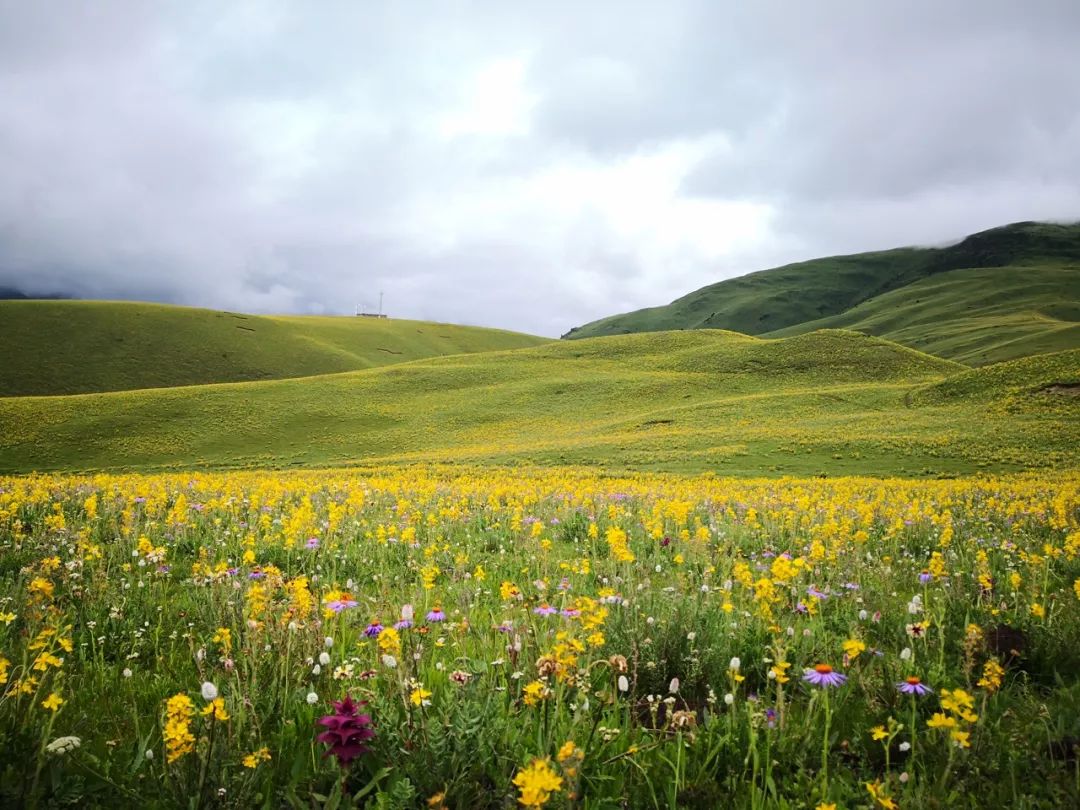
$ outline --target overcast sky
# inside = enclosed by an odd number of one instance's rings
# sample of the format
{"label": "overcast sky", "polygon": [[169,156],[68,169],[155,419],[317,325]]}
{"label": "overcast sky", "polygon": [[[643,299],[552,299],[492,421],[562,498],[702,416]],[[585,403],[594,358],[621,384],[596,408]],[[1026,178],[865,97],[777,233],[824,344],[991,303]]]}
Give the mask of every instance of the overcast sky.
{"label": "overcast sky", "polygon": [[554,336],[597,317],[670,300],[705,284],[789,261],[905,244],[933,244],[1017,219],[1080,219],[1080,3],[1076,0],[906,2],[741,1],[409,2],[149,2],[0,0],[0,285],[89,297],[153,300],[257,312],[348,313],[357,304],[377,305],[380,289],[390,315],[504,327]]}

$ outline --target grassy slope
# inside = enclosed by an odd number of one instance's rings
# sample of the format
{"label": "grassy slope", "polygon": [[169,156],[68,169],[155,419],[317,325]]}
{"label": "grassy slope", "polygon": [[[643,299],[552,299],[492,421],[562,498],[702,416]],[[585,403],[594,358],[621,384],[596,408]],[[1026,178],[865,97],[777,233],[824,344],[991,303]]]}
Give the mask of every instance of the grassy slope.
{"label": "grassy slope", "polygon": [[[824,326],[847,326],[862,330],[861,317],[874,314],[873,300],[903,307],[896,320],[921,321],[921,328],[912,330],[893,329],[890,338],[932,352],[931,345],[945,356],[981,363],[1037,351],[1052,351],[1080,346],[1078,331],[1063,327],[1061,322],[1076,321],[1080,303],[1080,224],[1019,223],[978,233],[948,248],[911,248],[820,259],[767,270],[705,287],[664,306],[609,317],[574,329],[564,337],[576,338],[668,329],[723,328],[758,335],[807,331]],[[999,336],[985,327],[994,323],[986,318],[971,322],[968,301],[992,299],[992,316],[1014,336],[1026,340],[1004,349]],[[982,274],[953,276],[946,301],[934,301],[934,285],[924,286],[912,296],[896,296],[908,285],[931,282],[937,275],[968,268],[993,268]],[[1054,287],[1057,303],[1067,305],[1048,312],[1046,297],[1016,294],[1025,279],[1035,275],[1038,267],[1039,285]],[[861,305],[871,308],[851,318],[845,314]],[[941,334],[925,331],[926,324],[939,325]]]}
{"label": "grassy slope", "polygon": [[1080,263],[1067,265],[969,269],[950,271],[923,279],[865,302],[841,314],[770,333],[769,337],[785,337],[825,328],[844,328],[881,336],[928,353],[971,365],[983,365],[1041,353],[1054,352],[1080,346]]}
{"label": "grassy slope", "polygon": [[53,395],[284,378],[357,370],[440,355],[519,348],[546,342],[542,338],[499,330],[390,319],[383,320],[340,317],[277,317],[246,315],[200,309],[140,303],[70,301],[0,301],[0,345],[4,346],[5,361],[0,367],[0,396]]}
{"label": "grassy slope", "polygon": [[71,469],[318,465],[398,461],[523,462],[603,465],[607,468],[716,470],[728,473],[891,473],[950,472],[1077,464],[1080,459],[1080,421],[1035,401],[1001,415],[968,400],[917,401],[917,391],[965,368],[886,341],[849,332],[824,331],[782,340],[767,340],[703,329],[555,343],[516,351],[437,358],[353,373],[290,380],[51,398],[14,398],[0,401],[0,472]]}

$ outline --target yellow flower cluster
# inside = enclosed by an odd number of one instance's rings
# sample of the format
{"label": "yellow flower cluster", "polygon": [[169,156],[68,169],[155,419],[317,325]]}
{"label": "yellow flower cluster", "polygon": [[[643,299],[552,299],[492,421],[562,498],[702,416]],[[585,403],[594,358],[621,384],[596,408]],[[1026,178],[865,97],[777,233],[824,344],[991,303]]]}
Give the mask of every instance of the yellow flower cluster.
{"label": "yellow flower cluster", "polygon": [[163,734],[166,750],[166,760],[170,764],[194,750],[195,739],[191,731],[190,723],[194,715],[194,704],[186,694],[180,693],[168,699],[166,706],[166,722]]}

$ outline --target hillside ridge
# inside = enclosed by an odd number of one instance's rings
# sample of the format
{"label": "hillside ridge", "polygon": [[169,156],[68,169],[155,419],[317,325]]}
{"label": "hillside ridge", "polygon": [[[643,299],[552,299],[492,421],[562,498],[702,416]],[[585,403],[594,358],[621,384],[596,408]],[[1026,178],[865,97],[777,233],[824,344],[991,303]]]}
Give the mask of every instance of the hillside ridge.
{"label": "hillside ridge", "polygon": [[44,396],[300,377],[363,369],[426,357],[540,345],[548,339],[502,330],[419,321],[349,317],[255,315],[152,303],[56,300],[0,301],[0,344],[5,347],[6,361],[0,368],[0,396]]}
{"label": "hillside ridge", "polygon": [[[1056,351],[1080,346],[1080,332],[1043,322],[1044,308],[1056,302],[1067,306],[1056,311],[1070,323],[1080,320],[1080,224],[1020,222],[976,233],[945,247],[910,247],[815,259],[763,270],[712,284],[675,299],[669,304],[611,316],[571,329],[563,338],[574,339],[610,334],[677,329],[724,328],[749,334],[783,336],[819,328],[837,326],[878,334],[917,348],[924,348],[948,358],[981,364],[1044,351]],[[947,273],[978,268],[1002,271],[984,276],[967,290],[971,296],[985,295],[988,280],[992,286],[1013,286],[1008,295],[1002,295],[995,309],[974,320],[962,298],[955,296],[949,307],[934,306],[933,301],[912,296],[902,314],[918,319],[933,311],[932,321],[917,334],[875,331],[848,314],[859,307]],[[978,335],[971,341],[944,339],[938,331],[952,332],[954,337],[966,330],[983,330],[1003,315],[1013,315],[1012,328],[1039,338],[1003,351],[995,348],[995,335]],[[1015,286],[1019,280],[1054,286],[1048,295],[1036,298]]]}

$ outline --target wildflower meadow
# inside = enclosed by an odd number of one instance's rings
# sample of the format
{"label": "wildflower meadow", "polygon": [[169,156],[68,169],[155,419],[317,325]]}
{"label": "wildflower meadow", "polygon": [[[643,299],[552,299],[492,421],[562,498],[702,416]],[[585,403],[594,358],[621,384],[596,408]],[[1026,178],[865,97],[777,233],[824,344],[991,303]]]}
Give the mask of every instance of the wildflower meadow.
{"label": "wildflower meadow", "polygon": [[443,467],[294,472],[0,477],[0,807],[783,808],[1071,807],[1080,804],[1080,478],[1074,473],[920,481],[897,479],[734,479],[644,474],[620,477],[573,469],[510,469]]}

